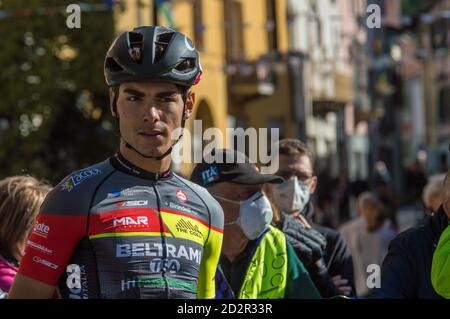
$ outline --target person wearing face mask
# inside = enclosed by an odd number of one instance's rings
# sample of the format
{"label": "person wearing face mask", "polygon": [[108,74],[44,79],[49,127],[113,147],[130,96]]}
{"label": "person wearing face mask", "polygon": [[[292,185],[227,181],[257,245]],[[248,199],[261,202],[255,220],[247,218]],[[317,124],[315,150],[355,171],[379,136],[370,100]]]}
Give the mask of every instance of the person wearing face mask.
{"label": "person wearing face mask", "polygon": [[216,149],[209,156],[215,159],[197,165],[192,172],[191,180],[207,189],[217,200],[221,205],[224,211],[224,228],[222,252],[216,276],[216,298],[259,299],[301,298],[320,298],[320,295],[309,276],[305,268],[286,239],[283,233],[271,225],[273,214],[270,202],[261,189],[265,183],[282,183],[283,179],[275,175],[261,174],[256,166],[250,163],[248,158],[244,154],[228,149]]}
{"label": "person wearing face mask", "polygon": [[341,235],[333,229],[315,224],[312,220],[314,213],[314,207],[311,201],[311,195],[315,192],[318,181],[313,172],[313,154],[301,141],[294,139],[283,139],[276,146],[279,150],[278,161],[279,169],[275,174],[286,179],[282,184],[265,186],[267,192],[274,203],[275,210],[279,216],[276,220],[276,224],[285,234],[290,244],[294,247],[297,254],[306,267],[322,297],[329,298],[338,296],[355,297],[353,264],[350,249]]}

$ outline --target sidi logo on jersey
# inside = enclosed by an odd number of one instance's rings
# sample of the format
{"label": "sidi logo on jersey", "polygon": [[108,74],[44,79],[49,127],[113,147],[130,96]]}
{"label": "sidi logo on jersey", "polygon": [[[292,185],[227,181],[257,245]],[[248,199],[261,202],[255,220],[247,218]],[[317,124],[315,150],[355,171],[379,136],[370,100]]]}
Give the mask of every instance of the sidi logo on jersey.
{"label": "sidi logo on jersey", "polygon": [[37,263],[41,264],[45,266],[56,270],[58,267],[59,266],[49,261],[38,256],[33,256],[33,258],[32,260]]}
{"label": "sidi logo on jersey", "polygon": [[62,188],[63,190],[67,190],[68,192],[72,191],[72,189],[81,183],[85,180],[93,176],[98,175],[102,173],[99,169],[86,169],[68,177],[64,183],[62,184]]}
{"label": "sidi logo on jersey", "polygon": [[115,227],[126,226],[133,226],[148,225],[148,217],[146,216],[134,216],[132,217],[128,216],[123,216],[125,217],[114,218],[113,222],[113,226]]}
{"label": "sidi logo on jersey", "polygon": [[148,205],[148,200],[138,200],[136,201],[121,201],[116,203],[115,205],[118,207],[130,207],[143,206]]}

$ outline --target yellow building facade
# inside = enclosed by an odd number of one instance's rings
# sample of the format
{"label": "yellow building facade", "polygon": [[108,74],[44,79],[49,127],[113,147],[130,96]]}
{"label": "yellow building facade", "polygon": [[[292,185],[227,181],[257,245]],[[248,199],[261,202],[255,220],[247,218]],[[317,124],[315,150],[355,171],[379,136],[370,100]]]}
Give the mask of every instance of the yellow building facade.
{"label": "yellow building facade", "polygon": [[[200,59],[204,71],[201,82],[193,90],[196,96],[196,105],[191,118],[187,121],[186,126],[191,133],[191,138],[184,136],[183,141],[183,150],[194,152],[193,144],[196,139],[197,147],[202,144],[200,136],[194,134],[194,120],[202,120],[202,130],[212,127],[220,128],[224,136],[228,125],[228,116],[231,112],[235,117],[244,116],[251,119],[251,126],[267,127],[266,120],[268,113],[281,113],[281,109],[274,109],[266,106],[273,102],[266,100],[262,100],[240,112],[241,106],[229,98],[230,80],[229,74],[226,70],[227,66],[242,62],[251,63],[272,49],[286,51],[288,46],[286,11],[287,0],[185,0],[171,1],[164,3],[165,8],[155,6],[157,2],[151,0],[124,0],[121,5],[116,7],[114,16],[117,33],[129,30],[139,25],[151,25],[155,24],[172,27],[192,38],[200,52]],[[185,163],[176,169],[188,176],[193,166],[192,164]],[[222,145],[227,147],[227,140]],[[261,103],[266,105],[257,105]]]}

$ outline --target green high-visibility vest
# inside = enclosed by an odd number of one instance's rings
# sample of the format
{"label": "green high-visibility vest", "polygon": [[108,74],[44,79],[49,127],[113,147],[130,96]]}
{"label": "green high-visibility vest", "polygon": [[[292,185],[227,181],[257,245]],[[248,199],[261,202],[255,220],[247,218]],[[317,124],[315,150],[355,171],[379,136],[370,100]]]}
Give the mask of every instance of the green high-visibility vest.
{"label": "green high-visibility vest", "polygon": [[433,287],[438,294],[447,299],[450,299],[450,226],[448,226],[441,235],[439,241],[438,245],[433,255],[432,264],[431,279]]}
{"label": "green high-visibility vest", "polygon": [[279,230],[269,225],[270,230],[266,233],[260,242],[252,258],[246,273],[239,295],[239,299],[275,299],[284,298],[287,280],[287,271],[288,267],[287,250],[285,235]]}

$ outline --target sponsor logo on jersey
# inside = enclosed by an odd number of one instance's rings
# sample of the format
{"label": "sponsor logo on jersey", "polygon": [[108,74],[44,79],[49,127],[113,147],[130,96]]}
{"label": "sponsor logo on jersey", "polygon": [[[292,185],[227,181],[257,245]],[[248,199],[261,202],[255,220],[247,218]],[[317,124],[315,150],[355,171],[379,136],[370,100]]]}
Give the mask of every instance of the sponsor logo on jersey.
{"label": "sponsor logo on jersey", "polygon": [[47,238],[50,230],[50,227],[47,225],[43,223],[36,223],[33,229],[33,233],[41,237],[46,238]]}
{"label": "sponsor logo on jersey", "polygon": [[121,281],[121,291],[125,291],[134,288],[139,288],[143,287],[153,289],[166,289],[166,287],[175,290],[186,290],[190,292],[195,293],[196,289],[192,283],[187,282],[169,278],[146,279],[138,278],[134,276]]}
{"label": "sponsor logo on jersey", "polygon": [[69,193],[74,188],[80,184],[87,179],[88,179],[93,176],[98,175],[102,173],[101,170],[97,169],[86,169],[68,177],[64,183],[62,184],[62,188],[63,190],[67,190]]}
{"label": "sponsor logo on jersey", "polygon": [[[158,257],[160,258],[167,256],[167,258],[175,258],[179,259],[183,258],[189,261],[193,261],[200,265],[202,255],[202,251],[191,247],[187,247],[183,245],[177,245],[167,244],[163,246],[161,243],[134,243],[130,244],[116,244],[116,257],[142,257],[146,256],[151,257]],[[164,255],[164,248],[165,250],[165,256]]]}
{"label": "sponsor logo on jersey", "polygon": [[89,297],[88,293],[87,276],[86,271],[84,265],[73,264],[69,264],[66,268],[67,277],[66,284],[69,290],[69,299],[88,299]]}
{"label": "sponsor logo on jersey", "polygon": [[200,213],[188,207],[171,202],[165,202],[166,206],[169,206],[169,208],[179,211],[184,212],[189,214],[200,215]]}
{"label": "sponsor logo on jersey", "polygon": [[58,267],[59,266],[55,264],[38,256],[34,256],[33,259],[34,262],[39,263],[53,269],[57,269]]}
{"label": "sponsor logo on jersey", "polygon": [[178,232],[182,232],[188,234],[190,234],[197,237],[201,239],[203,239],[203,235],[199,229],[197,225],[193,225],[190,221],[182,218],[175,225]]}
{"label": "sponsor logo on jersey", "polygon": [[117,192],[108,193],[107,196],[107,198],[112,198],[119,197],[121,195],[121,191],[117,191]]}
{"label": "sponsor logo on jersey", "polygon": [[27,243],[28,246],[45,253],[49,255],[50,255],[54,252],[52,250],[47,248],[30,240],[28,240]]}
{"label": "sponsor logo on jersey", "polygon": [[180,201],[185,202],[188,200],[188,196],[187,195],[184,191],[180,190],[177,190],[176,193],[176,195]]}
{"label": "sponsor logo on jersey", "polygon": [[107,194],[107,198],[116,198],[121,196],[126,197],[128,197],[133,196],[137,194],[144,193],[153,195],[154,193],[154,191],[140,187],[139,188],[135,187],[131,187],[133,188],[129,188],[119,191],[115,191]]}
{"label": "sponsor logo on jersey", "polygon": [[168,259],[154,258],[150,263],[150,270],[153,272],[164,272],[177,273],[180,271],[181,267],[180,263],[178,260],[174,259]]}
{"label": "sponsor logo on jersey", "polygon": [[122,217],[114,218],[113,223],[113,227],[128,226],[133,226],[148,225],[148,217],[146,216],[126,216]]}
{"label": "sponsor logo on jersey", "polygon": [[132,207],[143,206],[148,205],[148,200],[138,200],[136,201],[121,201],[116,203],[115,205],[118,207]]}
{"label": "sponsor logo on jersey", "polygon": [[211,166],[211,167],[205,170],[201,173],[202,177],[203,185],[206,185],[215,181],[219,179],[220,177],[220,175],[219,170],[217,166]]}

